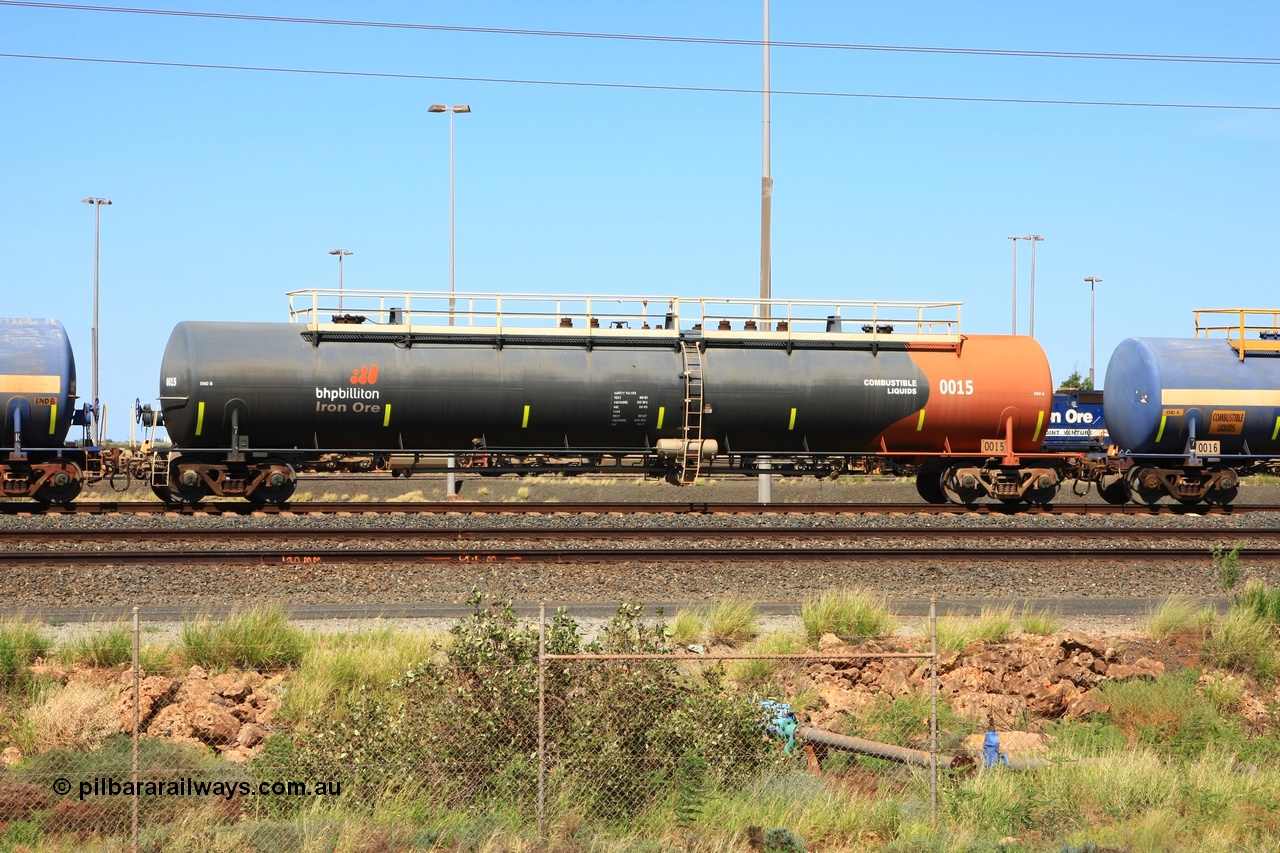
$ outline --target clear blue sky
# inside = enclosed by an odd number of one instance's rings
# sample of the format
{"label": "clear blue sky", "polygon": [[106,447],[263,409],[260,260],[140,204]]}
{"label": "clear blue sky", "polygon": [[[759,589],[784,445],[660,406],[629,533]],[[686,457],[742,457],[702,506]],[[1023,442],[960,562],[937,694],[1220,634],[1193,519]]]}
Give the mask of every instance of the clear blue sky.
{"label": "clear blue sky", "polygon": [[[426,113],[432,102],[473,106],[456,124],[457,290],[752,297],[759,288],[762,50],[756,46],[245,21],[19,6],[0,1],[0,54],[418,75],[403,79],[1,57],[0,315],[61,318],[76,346],[83,393],[88,394],[93,263],[93,195],[112,198],[101,224],[101,383],[113,437],[123,436],[128,403],[156,396],[160,355],[175,322],[191,319],[284,321],[287,290],[337,286],[333,248],[348,248],[344,282],[348,288],[448,289],[448,117]],[[1036,329],[1058,380],[1089,365],[1089,276],[1098,276],[1097,372],[1126,336],[1190,336],[1194,307],[1280,307],[1280,111],[851,97],[861,95],[1280,107],[1280,2],[1141,0],[1059,3],[772,0],[771,38],[787,42],[1051,52],[1271,58],[1267,65],[781,47],[772,50],[773,293],[775,297],[962,301],[967,333],[1007,333],[1011,327],[1012,235],[1037,234]],[[762,38],[761,0],[522,2],[194,2],[184,0],[148,8],[467,27],[749,40]],[[1019,332],[1026,333],[1031,252],[1018,244]],[[747,93],[553,85],[514,80],[743,90]]]}

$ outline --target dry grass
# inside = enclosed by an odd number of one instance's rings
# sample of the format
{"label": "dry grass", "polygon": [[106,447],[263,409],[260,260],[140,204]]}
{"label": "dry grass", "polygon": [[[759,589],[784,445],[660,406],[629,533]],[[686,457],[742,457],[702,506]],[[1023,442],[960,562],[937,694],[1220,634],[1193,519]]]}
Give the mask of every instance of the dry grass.
{"label": "dry grass", "polygon": [[114,706],[114,691],[84,681],[73,681],[48,694],[45,699],[31,709],[27,719],[37,750],[42,752],[54,749],[69,749],[79,751],[89,751],[100,747],[107,738],[121,730]]}
{"label": "dry grass", "polygon": [[669,627],[670,635],[674,643],[682,647],[697,643],[702,639],[704,628],[704,618],[703,611],[699,608],[685,608],[679,610]]}
{"label": "dry grass", "polygon": [[1164,601],[1148,614],[1146,622],[1147,633],[1157,642],[1163,642],[1171,638],[1205,626],[1206,619],[1211,622],[1213,617],[1212,606],[1207,610],[1189,599],[1179,596],[1172,596]]}

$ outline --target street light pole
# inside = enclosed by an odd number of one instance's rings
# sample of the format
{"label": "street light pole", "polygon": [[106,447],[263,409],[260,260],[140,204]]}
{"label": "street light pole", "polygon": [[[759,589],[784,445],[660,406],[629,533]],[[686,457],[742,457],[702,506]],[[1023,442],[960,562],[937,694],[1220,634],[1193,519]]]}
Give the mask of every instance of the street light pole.
{"label": "street light pole", "polygon": [[343,310],[343,260],[345,256],[349,256],[355,253],[346,249],[335,249],[329,251],[329,254],[337,256],[339,264],[339,287],[338,310],[340,314]]}
{"label": "street light pole", "polygon": [[1091,290],[1091,320],[1090,365],[1089,375],[1090,385],[1092,389],[1096,390],[1095,377],[1095,308],[1096,304],[1095,291],[1096,284],[1104,281],[1100,278],[1092,276],[1083,279],[1090,284]]}
{"label": "street light pole", "polygon": [[455,239],[454,196],[455,192],[454,179],[454,116],[459,113],[472,113],[469,105],[464,104],[448,107],[442,104],[434,104],[428,108],[428,112],[439,113],[448,112],[450,119],[450,228],[449,251],[449,325],[454,325],[455,301]]}
{"label": "street light pole", "polygon": [[1011,236],[1007,238],[1013,241],[1013,279],[1012,302],[1012,327],[1011,334],[1017,335],[1017,262],[1016,257],[1017,241],[1021,239],[1028,239],[1025,237]]}
{"label": "street light pole", "polygon": [[771,206],[773,190],[773,180],[771,176],[771,140],[770,21],[769,0],[764,1],[763,79],[762,125],[762,158],[761,257],[760,286],[761,306],[760,310],[761,318],[767,322],[770,317],[771,281]]}
{"label": "street light pole", "polygon": [[98,412],[99,400],[99,268],[100,248],[100,209],[102,205],[112,205],[111,199],[97,197],[82,198],[82,203],[94,205],[95,215],[94,280],[93,297],[93,315],[91,335],[92,351],[92,435],[95,445],[101,445],[100,424]]}
{"label": "street light pole", "polygon": [[[450,119],[450,200],[449,269],[449,310],[448,325],[454,326],[455,302],[455,199],[454,162],[455,151],[454,138],[454,116],[459,113],[472,113],[471,107],[466,104],[460,104],[449,107],[443,104],[432,104],[427,112],[436,113],[448,112]],[[447,459],[446,496],[451,499],[455,497],[457,491],[456,476],[454,472],[456,458],[451,454]]]}
{"label": "street light pole", "polygon": [[1033,252],[1032,261],[1030,291],[1030,336],[1034,339],[1035,301],[1036,259],[1036,243],[1045,240],[1041,235],[1029,235],[1023,238],[1032,242],[1032,248]]}

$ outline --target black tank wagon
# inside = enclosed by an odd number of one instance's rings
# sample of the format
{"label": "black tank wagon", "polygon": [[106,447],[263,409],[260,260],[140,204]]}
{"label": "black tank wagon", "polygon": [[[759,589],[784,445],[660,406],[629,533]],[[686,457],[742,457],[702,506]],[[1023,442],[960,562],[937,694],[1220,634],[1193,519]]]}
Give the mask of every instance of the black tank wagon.
{"label": "black tank wagon", "polygon": [[920,467],[922,493],[933,500],[988,495],[1007,500],[1048,500],[1061,477],[1060,465],[1038,454],[1051,407],[1051,381],[1044,351],[1029,337],[961,335],[957,303],[775,302],[763,306],[757,301],[478,295],[344,293],[347,305],[366,305],[357,313],[334,313],[331,291],[294,292],[291,324],[180,322],[166,347],[159,381],[163,421],[177,450],[153,473],[153,489],[166,498],[192,502],[213,493],[278,503],[291,495],[298,471],[344,469],[411,472],[450,464],[485,472],[624,468],[689,484],[701,471],[750,472],[767,456],[778,474],[838,473],[871,456]]}

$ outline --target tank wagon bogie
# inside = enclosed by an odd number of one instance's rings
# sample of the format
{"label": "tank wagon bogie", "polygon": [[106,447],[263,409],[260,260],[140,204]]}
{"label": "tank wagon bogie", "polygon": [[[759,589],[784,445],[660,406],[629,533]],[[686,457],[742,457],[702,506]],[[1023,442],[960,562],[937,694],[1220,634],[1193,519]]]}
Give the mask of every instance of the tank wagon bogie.
{"label": "tank wagon bogie", "polygon": [[290,294],[302,307],[288,324],[181,322],[170,337],[161,368],[160,406],[176,453],[154,470],[156,492],[184,502],[215,493],[275,502],[286,499],[299,471],[361,469],[406,474],[450,465],[482,473],[619,469],[690,483],[701,473],[831,474],[882,465],[923,471],[921,493],[935,500],[1048,500],[1065,472],[1064,459],[1039,452],[1052,405],[1050,373],[1042,348],[1029,337],[960,334],[956,303],[836,303],[756,301],[457,295],[464,307],[455,314],[446,294],[372,294],[377,306],[354,316],[320,308],[323,291]]}

